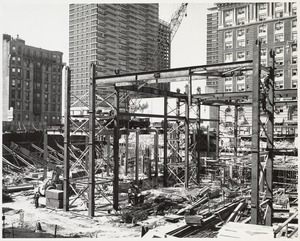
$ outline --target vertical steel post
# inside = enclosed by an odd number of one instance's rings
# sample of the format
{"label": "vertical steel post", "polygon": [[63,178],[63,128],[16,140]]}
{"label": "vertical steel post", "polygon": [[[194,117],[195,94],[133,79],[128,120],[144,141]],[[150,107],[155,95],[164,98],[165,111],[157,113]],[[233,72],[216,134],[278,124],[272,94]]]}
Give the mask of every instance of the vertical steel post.
{"label": "vertical steel post", "polygon": [[258,224],[259,210],[259,178],[260,156],[260,97],[260,80],[261,70],[260,66],[261,56],[261,42],[257,41],[254,45],[253,58],[253,69],[252,104],[252,158],[251,191],[251,224]]}
{"label": "vertical steel post", "polygon": [[[43,159],[48,162],[48,140],[47,129],[47,125],[45,125],[45,129],[43,137],[43,146],[44,148]],[[43,179],[46,179],[47,177],[47,168],[45,165],[43,175]]]}
{"label": "vertical steel post", "polygon": [[[180,148],[180,130],[179,132],[180,121],[178,120],[175,122],[177,123],[176,136],[176,156],[177,162],[182,161],[181,159],[180,161],[180,154],[179,156]],[[180,100],[178,97],[176,100],[176,116],[179,117],[180,115]]]}
{"label": "vertical steel post", "polygon": [[192,81],[189,81],[189,83],[186,89],[186,92],[188,97],[189,98],[185,99],[185,188],[188,188],[189,184],[189,146],[189,104],[191,96],[190,89],[190,82]]}
{"label": "vertical steel post", "polygon": [[210,155],[210,135],[209,124],[207,127],[207,157],[211,156]]}
{"label": "vertical steel post", "polygon": [[136,185],[138,185],[139,173],[139,130],[136,130],[136,146],[135,153],[136,157],[135,164],[135,181]]}
{"label": "vertical steel post", "polygon": [[95,128],[95,97],[96,99],[95,90],[95,65],[93,62],[90,67],[90,73],[89,94],[89,140],[88,144],[89,148],[89,199],[88,214],[90,217],[94,217],[95,207],[95,133],[96,135]]}
{"label": "vertical steel post", "polygon": [[125,176],[129,175],[128,174],[128,162],[129,146],[129,121],[127,124],[125,139]]}
{"label": "vertical steel post", "polygon": [[110,176],[110,165],[111,159],[110,161],[111,153],[111,148],[110,148],[111,146],[110,135],[106,135],[107,151],[107,166],[106,168],[107,176]]}
{"label": "vertical steel post", "polygon": [[63,190],[64,188],[63,206],[63,210],[65,211],[69,211],[69,193],[70,187],[69,189],[70,182],[69,184],[70,158],[70,153],[69,149],[70,145],[70,100],[71,78],[71,71],[69,67],[66,67],[65,70],[66,75],[65,80],[65,100],[64,121],[64,177]]}
{"label": "vertical steel post", "polygon": [[267,125],[267,151],[269,152],[266,167],[266,197],[269,201],[267,205],[266,224],[267,225],[272,227],[273,209],[273,167],[274,155],[273,151],[274,145],[274,96],[275,83],[274,81],[275,71],[275,53],[273,50],[270,52],[270,56],[272,59],[272,68],[270,68],[268,88],[269,90],[268,95],[268,99],[266,109],[267,107],[268,117],[269,119]]}
{"label": "vertical steel post", "polygon": [[164,173],[164,179],[163,186],[166,187],[167,187],[168,169],[167,170],[168,159],[168,155],[167,157],[168,151],[168,139],[167,141],[168,135],[168,124],[167,120],[168,108],[168,100],[167,93],[165,90],[164,101],[164,136],[164,163],[163,167]]}
{"label": "vertical steel post", "polygon": [[238,149],[237,151],[238,147],[238,111],[237,100],[236,103],[234,111],[234,159],[236,162],[238,154]]}
{"label": "vertical steel post", "polygon": [[113,148],[114,156],[113,154],[114,160],[114,166],[113,175],[114,173],[113,180],[113,208],[116,210],[120,209],[119,208],[119,106],[120,102],[119,89],[115,88],[114,105],[114,143]]}
{"label": "vertical steel post", "polygon": [[220,120],[219,122],[220,116],[220,108],[219,106],[215,107],[217,108],[217,121],[218,119],[216,130],[216,159],[219,160],[219,143],[220,139],[219,132],[220,132],[219,130]]}
{"label": "vertical steel post", "polygon": [[197,127],[197,136],[196,140],[197,144],[197,174],[196,178],[198,185],[200,182],[200,177],[201,163],[200,159],[201,160],[200,142],[200,135],[201,125],[200,121],[201,115],[201,104],[199,98],[197,102],[198,110]]}
{"label": "vertical steel post", "polygon": [[146,154],[147,152],[146,157],[147,155],[148,165],[148,177],[150,181],[152,177],[151,167],[152,169],[151,154],[150,149],[148,146],[146,150],[147,151]]}
{"label": "vertical steel post", "polygon": [[159,157],[158,142],[159,137],[158,134],[158,130],[156,130],[154,137],[154,154],[155,170],[155,177],[156,187],[158,184],[158,165]]}

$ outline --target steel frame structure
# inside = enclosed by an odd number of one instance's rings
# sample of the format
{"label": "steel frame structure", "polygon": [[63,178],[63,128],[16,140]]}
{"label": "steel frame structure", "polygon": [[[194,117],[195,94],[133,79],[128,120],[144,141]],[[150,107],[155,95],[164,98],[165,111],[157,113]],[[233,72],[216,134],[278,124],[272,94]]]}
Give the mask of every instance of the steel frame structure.
{"label": "steel frame structure", "polygon": [[[95,154],[96,148],[95,137],[107,133],[112,134],[107,127],[99,125],[100,130],[95,127],[97,120],[95,116],[96,98],[110,106],[113,111],[113,179],[113,208],[119,211],[119,139],[121,131],[126,135],[126,129],[120,128],[120,120],[126,117],[149,117],[162,118],[164,122],[163,134],[164,140],[163,173],[164,179],[163,184],[167,187],[167,180],[169,171],[167,167],[168,163],[167,148],[171,146],[168,142],[168,121],[176,121],[177,125],[183,122],[185,133],[185,155],[183,160],[185,172],[184,185],[188,189],[190,178],[190,160],[192,156],[189,140],[190,124],[195,122],[199,131],[201,118],[200,113],[201,105],[210,105],[218,107],[222,105],[252,105],[253,110],[252,117],[252,152],[251,220],[254,225],[262,222],[258,219],[260,207],[259,198],[260,163],[260,148],[259,143],[260,135],[261,85],[264,89],[266,104],[265,111],[269,119],[267,127],[268,145],[267,143],[268,159],[266,166],[266,176],[261,180],[265,180],[267,205],[266,220],[266,225],[272,225],[272,179],[273,157],[273,121],[275,104],[294,103],[294,101],[275,101],[275,98],[297,96],[297,90],[274,90],[274,56],[272,52],[273,63],[272,67],[263,67],[260,63],[260,41],[254,47],[254,58],[250,61],[216,64],[138,73],[111,76],[95,77],[95,65],[91,64],[90,86],[88,99],[89,103],[89,116],[88,147],[87,151],[88,155],[88,187],[89,191],[88,204],[89,216],[93,217],[95,213]],[[207,76],[222,77],[241,75],[248,71],[252,71],[253,77],[253,90],[249,92],[214,93],[210,94],[192,93],[193,77],[202,76],[204,81]],[[69,211],[69,196],[70,180],[69,176],[71,151],[70,132],[70,68],[66,68],[67,75],[66,94],[67,98],[65,111],[64,168],[64,210]],[[154,114],[130,113],[126,105],[121,107],[121,103],[127,100],[130,93],[134,93],[136,98],[143,98],[143,94],[164,98],[164,114]],[[153,83],[168,83],[182,81],[187,82],[187,88],[184,94],[149,87]],[[178,107],[175,115],[170,115],[168,111],[168,98],[176,98],[178,103],[184,103],[184,115],[181,115]],[[114,91],[108,96],[97,98],[96,88],[109,88]],[[197,106],[197,119],[190,118],[190,110],[192,106]],[[261,83],[261,71],[267,72],[268,79]],[[196,155],[198,169],[200,164],[200,153]],[[108,101],[113,96],[113,104]],[[200,175],[196,174],[197,182]],[[177,154],[178,143],[175,148]],[[157,148],[157,137],[155,140]]]}

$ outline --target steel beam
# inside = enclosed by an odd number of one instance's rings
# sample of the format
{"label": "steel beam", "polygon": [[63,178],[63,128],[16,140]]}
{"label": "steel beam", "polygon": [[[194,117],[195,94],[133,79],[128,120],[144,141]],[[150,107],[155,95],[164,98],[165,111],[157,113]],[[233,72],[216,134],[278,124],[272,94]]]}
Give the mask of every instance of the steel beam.
{"label": "steel beam", "polygon": [[113,190],[113,208],[116,210],[120,209],[119,208],[119,128],[119,101],[120,97],[119,94],[119,90],[115,88],[114,105],[115,109],[114,110],[114,144],[113,148],[114,154],[114,165]]}
{"label": "steel beam", "polygon": [[251,191],[251,224],[258,224],[259,220],[259,178],[260,156],[260,140],[259,142],[260,136],[260,78],[261,72],[260,68],[261,56],[261,42],[257,40],[257,44],[254,44],[253,57],[253,69],[252,104],[252,151],[251,149],[252,155],[252,160]]}
{"label": "steel beam", "polygon": [[266,199],[269,200],[267,204],[266,219],[266,225],[271,226],[272,226],[273,222],[272,223],[273,215],[273,171],[274,151],[273,153],[274,145],[274,96],[275,82],[274,78],[275,74],[275,52],[271,50],[270,56],[272,59],[272,66],[270,69],[270,77],[268,85],[268,90],[269,88],[266,108],[268,113],[267,132],[267,151],[269,152],[266,167]]}
{"label": "steel beam", "polygon": [[71,79],[71,71],[69,67],[65,67],[65,100],[64,121],[64,183],[63,187],[64,191],[63,206],[63,210],[65,211],[69,211],[69,192],[70,190],[69,183],[70,159],[70,154],[69,150],[70,144],[70,101]]}
{"label": "steel beam", "polygon": [[89,157],[89,199],[88,214],[91,218],[95,216],[95,133],[96,135],[95,128],[95,97],[96,99],[95,92],[95,76],[96,74],[95,69],[95,65],[93,62],[90,67],[90,73],[89,94],[89,137],[88,141],[89,153],[88,159]]}
{"label": "steel beam", "polygon": [[163,186],[166,187],[167,187],[168,169],[167,170],[168,158],[168,139],[167,141],[168,135],[168,121],[167,117],[168,109],[168,98],[167,93],[165,90],[164,101],[164,137],[164,163],[163,167],[164,173],[164,179]]}

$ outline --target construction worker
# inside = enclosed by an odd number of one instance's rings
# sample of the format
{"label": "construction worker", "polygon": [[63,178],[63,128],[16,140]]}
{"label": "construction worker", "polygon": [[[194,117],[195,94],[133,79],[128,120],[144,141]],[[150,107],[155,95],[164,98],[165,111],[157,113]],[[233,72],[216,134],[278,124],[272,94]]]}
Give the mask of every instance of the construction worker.
{"label": "construction worker", "polygon": [[39,199],[40,195],[38,191],[34,194],[34,196],[35,208],[38,208],[39,206]]}
{"label": "construction worker", "polygon": [[134,204],[132,205],[137,205],[139,203],[143,203],[144,201],[144,195],[141,194],[139,189],[137,185],[135,185],[132,181],[130,184],[130,188],[128,190],[128,202]]}

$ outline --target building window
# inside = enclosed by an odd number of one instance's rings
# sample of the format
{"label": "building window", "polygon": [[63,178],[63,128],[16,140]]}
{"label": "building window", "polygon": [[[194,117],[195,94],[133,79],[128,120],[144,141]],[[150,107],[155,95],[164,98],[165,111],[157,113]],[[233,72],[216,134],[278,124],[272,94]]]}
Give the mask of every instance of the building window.
{"label": "building window", "polygon": [[283,81],[275,81],[275,89],[283,89]]}
{"label": "building window", "polygon": [[284,41],[284,37],[283,33],[279,33],[281,34],[275,34],[275,43],[282,42]]}
{"label": "building window", "polygon": [[259,10],[265,10],[267,8],[267,4],[265,3],[260,3],[259,6]]}
{"label": "building window", "polygon": [[45,107],[45,111],[48,111],[48,104],[45,104],[44,107]]}
{"label": "building window", "polygon": [[283,16],[283,11],[276,11],[275,13],[275,17],[278,18],[282,18]]}
{"label": "building window", "polygon": [[27,113],[25,116],[25,120],[29,121],[27,120],[29,120],[29,115]]}
{"label": "building window", "polygon": [[232,92],[232,85],[225,85],[225,92]]}
{"label": "building window", "polygon": [[47,103],[48,101],[48,94],[44,94],[45,100]]}
{"label": "building window", "polygon": [[292,77],[297,76],[297,69],[292,69]]}
{"label": "building window", "polygon": [[263,44],[267,44],[267,36],[261,36],[260,39],[261,43]]}
{"label": "building window", "polygon": [[25,99],[28,100],[29,100],[29,92],[25,92]]}
{"label": "building window", "polygon": [[261,49],[261,56],[267,56],[267,50],[268,49],[265,48]]}
{"label": "building window", "polygon": [[267,66],[267,60],[266,59],[262,59],[261,62],[262,67],[263,66]]}
{"label": "building window", "polygon": [[284,63],[284,61],[283,57],[275,57],[275,61],[277,65],[283,65]]}
{"label": "building window", "polygon": [[267,31],[267,25],[263,24],[264,25],[259,25],[258,30],[259,33],[266,33]]}
{"label": "building window", "polygon": [[18,101],[16,101],[16,109],[21,109],[21,103]]}
{"label": "building window", "polygon": [[47,72],[45,75],[45,81],[48,82],[49,80],[49,74]]}
{"label": "building window", "polygon": [[245,91],[245,84],[244,83],[242,84],[237,84],[237,91],[242,92],[240,91]]}
{"label": "building window", "polygon": [[11,63],[14,64],[15,64],[16,58],[14,55],[11,59]]}
{"label": "building window", "polygon": [[231,53],[226,53],[225,56],[225,62],[232,62],[233,60],[233,54]]}
{"label": "building window", "polygon": [[26,79],[30,79],[30,71],[28,70],[26,70]]}
{"label": "building window", "polygon": [[297,26],[297,20],[295,19],[296,20],[292,20],[292,28],[296,28]]}
{"label": "building window", "polygon": [[294,44],[292,46],[292,50],[293,54],[295,52],[297,52],[297,46],[298,45]]}
{"label": "building window", "polygon": [[296,42],[297,40],[297,32],[292,32],[292,40]]}
{"label": "building window", "polygon": [[44,117],[45,121],[49,120],[48,119],[48,116],[46,114]]}
{"label": "building window", "polygon": [[25,105],[25,109],[28,110],[29,110],[29,103],[26,102]]}
{"label": "building window", "polygon": [[21,91],[19,90],[17,90],[17,98],[20,99],[21,99]]}
{"label": "building window", "polygon": [[232,49],[233,47],[233,46],[232,42],[225,42],[225,49]]}
{"label": "building window", "polygon": [[275,7],[277,8],[283,6],[283,3],[281,2],[275,2]]}
{"label": "building window", "polygon": [[18,79],[17,82],[17,88],[21,88],[21,80]]}
{"label": "building window", "polygon": [[240,37],[244,36],[245,34],[245,29],[240,29],[238,30],[237,31],[237,36]]}
{"label": "building window", "polygon": [[245,40],[238,40],[237,43],[237,47],[245,47]]}
{"label": "building window", "polygon": [[245,14],[245,8],[243,7],[244,8],[239,8],[237,9],[237,13],[238,15]]}
{"label": "building window", "polygon": [[233,32],[231,31],[225,31],[225,40],[228,39],[232,40]]}
{"label": "building window", "polygon": [[237,52],[237,59],[238,61],[245,60],[245,52],[244,51],[242,52]]}
{"label": "building window", "polygon": [[21,65],[21,58],[20,57],[16,58],[18,59],[18,64]]}
{"label": "building window", "polygon": [[283,30],[284,26],[284,24],[281,20],[280,22],[275,23],[275,31],[278,31]]}
{"label": "building window", "polygon": [[245,19],[244,18],[240,18],[238,19],[237,20],[237,25],[244,25],[245,23]]}
{"label": "building window", "polygon": [[45,90],[48,91],[48,84],[45,84]]}
{"label": "building window", "polygon": [[13,98],[14,100],[15,96],[15,89],[12,89],[11,94],[11,98]]}
{"label": "building window", "polygon": [[13,67],[12,70],[13,74],[14,73],[16,72],[16,68]]}
{"label": "building window", "polygon": [[295,80],[292,80],[292,88],[297,88],[297,82],[299,81]]}
{"label": "building window", "polygon": [[259,21],[265,21],[267,17],[267,16],[264,12],[263,14],[259,14]]}
{"label": "building window", "polygon": [[292,64],[297,64],[297,56],[292,56]]}
{"label": "building window", "polygon": [[225,83],[232,83],[233,79],[233,77],[226,77],[225,79]]}
{"label": "building window", "polygon": [[280,47],[275,47],[275,51],[276,55],[283,54],[283,46],[278,46]]}
{"label": "building window", "polygon": [[15,87],[16,83],[16,80],[14,79],[12,79],[12,87]]}
{"label": "building window", "polygon": [[284,72],[281,68],[281,70],[276,70],[275,73],[276,78],[283,78],[284,74]]}

